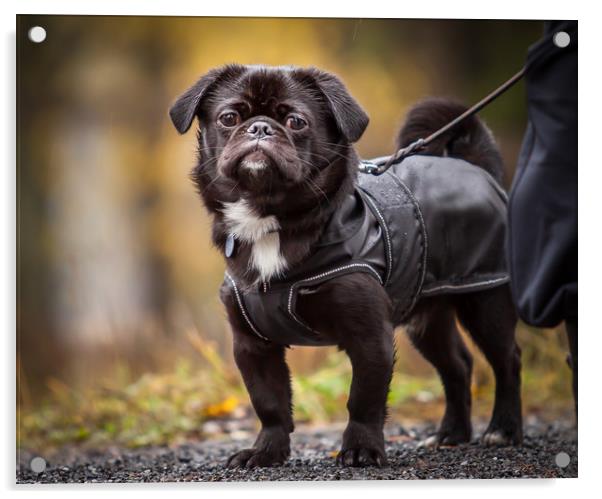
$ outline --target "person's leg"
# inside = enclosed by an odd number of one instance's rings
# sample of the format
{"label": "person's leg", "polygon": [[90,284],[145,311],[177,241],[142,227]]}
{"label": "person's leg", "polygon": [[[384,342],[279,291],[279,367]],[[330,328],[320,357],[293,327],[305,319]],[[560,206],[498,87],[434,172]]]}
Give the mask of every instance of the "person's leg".
{"label": "person's leg", "polygon": [[566,320],[565,325],[568,339],[570,354],[570,359],[569,364],[572,370],[572,384],[574,399],[576,418],[578,414],[578,322],[576,318],[573,320]]}

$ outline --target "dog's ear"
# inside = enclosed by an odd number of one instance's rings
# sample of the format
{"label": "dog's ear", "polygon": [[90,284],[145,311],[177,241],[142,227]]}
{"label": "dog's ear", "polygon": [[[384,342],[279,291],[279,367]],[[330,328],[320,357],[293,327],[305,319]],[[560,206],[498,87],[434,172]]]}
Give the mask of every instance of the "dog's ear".
{"label": "dog's ear", "polygon": [[176,129],[182,134],[186,133],[190,127],[194,118],[198,111],[203,99],[211,88],[217,83],[232,78],[237,77],[245,71],[245,66],[232,64],[211,70],[200,78],[195,84],[179,97],[169,110],[170,117]]}
{"label": "dog's ear", "polygon": [[353,143],[360,139],[368,124],[369,120],[368,116],[353,97],[350,94],[345,86],[339,78],[332,74],[316,68],[297,69],[292,73],[304,83],[313,83],[323,95],[331,110],[338,128],[345,138],[351,143]]}

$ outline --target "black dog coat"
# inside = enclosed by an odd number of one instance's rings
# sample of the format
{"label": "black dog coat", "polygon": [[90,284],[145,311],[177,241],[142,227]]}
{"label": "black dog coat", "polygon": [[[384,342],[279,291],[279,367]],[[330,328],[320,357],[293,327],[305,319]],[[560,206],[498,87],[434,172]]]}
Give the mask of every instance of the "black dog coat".
{"label": "black dog coat", "polygon": [[252,331],[265,340],[288,345],[328,345],[329,340],[303,322],[294,310],[298,295],[334,277],[353,272],[366,272],[384,286],[393,304],[395,323],[402,323],[420,297],[453,293],[464,293],[498,286],[508,281],[505,260],[506,194],[487,172],[462,160],[429,156],[413,156],[394,166],[381,176],[361,175],[357,186],[331,218],[309,257],[282,277],[267,284],[243,290],[227,272],[224,283],[234,296],[242,316]]}

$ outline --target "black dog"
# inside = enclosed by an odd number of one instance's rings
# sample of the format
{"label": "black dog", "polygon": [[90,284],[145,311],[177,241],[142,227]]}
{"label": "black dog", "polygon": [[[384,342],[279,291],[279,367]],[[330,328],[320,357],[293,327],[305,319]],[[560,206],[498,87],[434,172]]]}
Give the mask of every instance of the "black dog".
{"label": "black dog", "polygon": [[[348,405],[350,415],[338,461],[344,465],[380,465],[386,462],[383,433],[387,395],[394,362],[394,326],[404,324],[416,348],[436,367],[445,387],[446,411],[438,432],[425,442],[432,445],[461,443],[471,439],[470,386],[472,359],[456,328],[456,316],[486,356],[496,375],[496,400],[491,421],[482,439],[485,444],[506,445],[521,442],[520,351],[514,340],[515,316],[504,267],[505,196],[495,179],[501,179],[501,160],[489,131],[475,118],[428,148],[425,156],[411,156],[381,177],[357,176],[358,158],[351,144],[360,139],[369,119],[336,76],[316,69],[230,65],[210,71],[176,101],[169,114],[179,132],[186,133],[195,117],[199,119],[198,163],[192,174],[207,210],[213,215],[213,242],[227,258],[227,271],[221,294],[233,330],[235,358],[262,426],[254,446],[232,455],[229,466],[269,466],[283,463],[289,455],[293,427],[290,376],[285,359],[285,346],[336,344],[349,355],[354,373]],[[397,140],[400,147],[427,135],[461,113],[464,107],[436,99],[413,108]]]}

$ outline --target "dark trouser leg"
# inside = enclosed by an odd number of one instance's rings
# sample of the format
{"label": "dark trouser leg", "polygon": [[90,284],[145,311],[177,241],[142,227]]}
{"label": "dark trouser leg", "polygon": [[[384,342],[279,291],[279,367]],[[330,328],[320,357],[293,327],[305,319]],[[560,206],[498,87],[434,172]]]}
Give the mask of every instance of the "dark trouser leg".
{"label": "dark trouser leg", "polygon": [[444,298],[440,299],[433,298],[420,303],[410,320],[406,328],[412,342],[420,352],[436,369],[444,386],[446,405],[444,417],[436,434],[424,441],[422,445],[433,446],[441,444],[455,444],[470,441],[472,430],[470,418],[471,404],[470,386],[472,367],[472,358],[456,328],[454,311]]}
{"label": "dark trouser leg", "polygon": [[578,323],[577,318],[573,320],[567,320],[565,323],[569,346],[570,354],[570,366],[572,370],[572,384],[575,408],[575,414],[577,417],[578,411]]}

